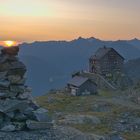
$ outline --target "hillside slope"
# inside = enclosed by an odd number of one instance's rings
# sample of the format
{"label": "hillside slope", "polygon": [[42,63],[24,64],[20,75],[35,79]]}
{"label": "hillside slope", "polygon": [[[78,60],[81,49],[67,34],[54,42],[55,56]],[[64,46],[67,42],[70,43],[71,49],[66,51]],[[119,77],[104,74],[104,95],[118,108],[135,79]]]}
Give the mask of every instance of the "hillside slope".
{"label": "hillside slope", "polygon": [[140,81],[140,58],[137,58],[139,59],[129,60],[125,65],[125,70],[131,79],[135,82]]}
{"label": "hillside slope", "polygon": [[117,91],[113,92],[109,91],[99,91],[99,95],[97,96],[84,96],[74,97],[63,91],[54,92],[37,98],[37,102],[43,107],[46,107],[51,113],[56,124],[61,126],[61,125],[73,127],[85,133],[95,134],[101,136],[108,136],[112,135],[115,130],[116,134],[128,140],[138,140],[140,137],[139,133],[140,131],[140,106],[129,98],[127,97],[130,97],[129,89],[127,92],[127,90],[125,91]]}

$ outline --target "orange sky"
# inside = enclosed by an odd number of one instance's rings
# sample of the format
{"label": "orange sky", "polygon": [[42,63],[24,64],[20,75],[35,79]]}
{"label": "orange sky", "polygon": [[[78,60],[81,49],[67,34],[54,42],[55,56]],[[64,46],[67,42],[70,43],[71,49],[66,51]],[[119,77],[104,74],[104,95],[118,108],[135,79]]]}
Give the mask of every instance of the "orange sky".
{"label": "orange sky", "polygon": [[59,39],[63,40],[65,39],[69,40],[79,37],[77,36],[89,37],[93,36],[98,38],[105,39],[125,39],[136,38],[134,37],[140,38],[140,20],[139,16],[140,10],[140,0],[0,0],[0,40],[16,40],[20,42],[26,41],[31,42],[37,40],[59,40]]}

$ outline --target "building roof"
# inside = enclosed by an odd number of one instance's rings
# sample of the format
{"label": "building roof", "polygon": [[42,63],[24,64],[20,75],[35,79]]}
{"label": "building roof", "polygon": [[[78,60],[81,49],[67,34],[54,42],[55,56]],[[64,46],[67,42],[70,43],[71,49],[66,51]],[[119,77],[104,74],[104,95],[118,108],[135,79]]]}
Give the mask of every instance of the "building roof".
{"label": "building roof", "polygon": [[116,52],[122,59],[124,59],[123,56],[120,55],[115,49],[106,47],[105,46],[103,47],[98,49],[93,56],[92,55],[90,59],[98,59],[98,60],[105,56],[110,50],[112,50]]}
{"label": "building roof", "polygon": [[79,87],[89,79],[81,76],[76,76],[74,77],[67,83],[74,86]]}

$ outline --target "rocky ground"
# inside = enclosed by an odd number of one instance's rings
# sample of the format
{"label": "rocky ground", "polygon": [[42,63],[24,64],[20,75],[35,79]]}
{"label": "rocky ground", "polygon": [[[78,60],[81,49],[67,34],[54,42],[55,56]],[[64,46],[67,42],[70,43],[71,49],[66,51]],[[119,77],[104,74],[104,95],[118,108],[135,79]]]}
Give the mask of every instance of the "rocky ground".
{"label": "rocky ground", "polygon": [[99,95],[93,96],[95,95],[89,96],[83,96],[75,97],[71,96],[67,93],[63,92],[53,92],[37,98],[37,102],[43,107],[47,107],[51,114],[57,126],[62,126],[66,128],[69,127],[73,128],[79,131],[85,135],[83,136],[87,136],[89,137],[85,139],[93,140],[92,139],[98,140],[98,139],[94,137],[94,138],[90,136],[98,136],[99,140],[102,139],[109,140],[139,140],[140,138],[140,108],[139,104],[131,100],[130,96],[128,96],[128,91],[130,90],[126,90],[122,91],[99,91]]}
{"label": "rocky ground", "polygon": [[52,129],[49,129],[37,131],[29,131],[11,132],[6,133],[4,132],[0,132],[0,140],[105,140],[104,137],[91,134],[85,134],[76,129],[69,127],[64,127],[64,126],[62,127],[58,126]]}

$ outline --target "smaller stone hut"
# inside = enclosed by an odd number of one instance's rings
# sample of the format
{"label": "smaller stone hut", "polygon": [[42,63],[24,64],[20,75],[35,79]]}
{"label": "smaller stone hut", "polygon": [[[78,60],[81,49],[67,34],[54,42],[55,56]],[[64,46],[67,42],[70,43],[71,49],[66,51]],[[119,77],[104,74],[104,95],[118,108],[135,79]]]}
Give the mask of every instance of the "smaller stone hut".
{"label": "smaller stone hut", "polygon": [[67,85],[68,89],[72,95],[77,96],[84,95],[88,95],[97,94],[97,84],[93,81],[88,78],[80,76],[74,76],[68,83]]}

